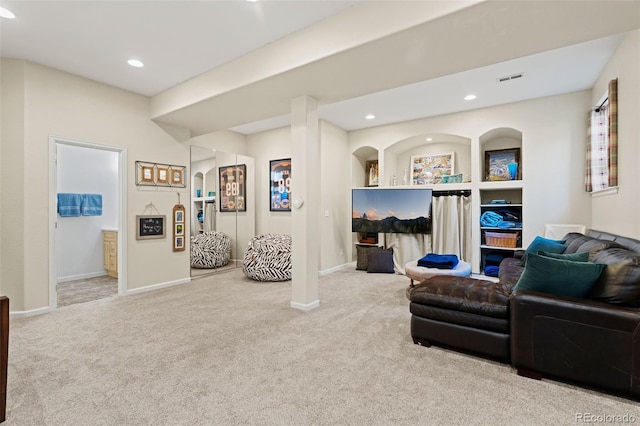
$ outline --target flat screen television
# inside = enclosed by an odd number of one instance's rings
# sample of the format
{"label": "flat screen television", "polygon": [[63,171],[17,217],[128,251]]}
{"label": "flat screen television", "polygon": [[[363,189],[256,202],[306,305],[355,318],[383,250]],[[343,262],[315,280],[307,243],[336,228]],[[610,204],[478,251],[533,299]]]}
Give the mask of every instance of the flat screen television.
{"label": "flat screen television", "polygon": [[431,233],[431,214],[432,190],[425,188],[374,188],[368,189],[361,188],[352,190],[352,232],[367,233],[400,233],[427,234]]}

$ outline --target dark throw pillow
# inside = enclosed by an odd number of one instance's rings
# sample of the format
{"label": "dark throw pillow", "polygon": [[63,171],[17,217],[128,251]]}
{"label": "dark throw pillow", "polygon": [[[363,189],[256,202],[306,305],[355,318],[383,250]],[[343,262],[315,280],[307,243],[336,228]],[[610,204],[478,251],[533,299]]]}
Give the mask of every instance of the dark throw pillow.
{"label": "dark throw pillow", "polygon": [[541,251],[548,253],[556,253],[560,254],[564,253],[567,247],[560,241],[548,239],[540,236],[537,236],[530,244],[527,248],[524,257],[523,255],[522,265],[525,265],[529,254],[537,254]]}
{"label": "dark throw pillow", "polygon": [[378,246],[374,246],[356,245],[357,257],[356,270],[361,270],[366,271],[368,268],[368,255],[369,251],[376,250],[382,250],[382,248]]}
{"label": "dark throw pillow", "polygon": [[530,253],[523,272],[516,285],[514,290],[529,290],[546,293],[577,298],[582,298],[586,296],[599,278],[606,265],[588,262],[578,262],[552,258]]}
{"label": "dark throw pillow", "polygon": [[379,250],[372,250],[368,252],[368,262],[367,273],[394,273],[393,254],[393,249],[381,249]]}
{"label": "dark throw pillow", "polygon": [[569,254],[565,253],[559,254],[561,253],[548,253],[544,251],[540,251],[538,254],[546,257],[564,260],[579,262],[588,262],[590,254],[589,252],[579,253],[571,253]]}

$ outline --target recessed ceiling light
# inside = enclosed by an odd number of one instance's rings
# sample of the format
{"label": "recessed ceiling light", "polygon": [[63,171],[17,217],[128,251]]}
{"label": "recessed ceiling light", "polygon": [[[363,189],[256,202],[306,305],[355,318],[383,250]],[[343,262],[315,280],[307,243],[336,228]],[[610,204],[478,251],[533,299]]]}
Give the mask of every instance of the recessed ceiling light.
{"label": "recessed ceiling light", "polygon": [[429,142],[433,140],[431,137],[427,137],[426,140],[427,141]]}
{"label": "recessed ceiling light", "polygon": [[471,94],[466,96],[465,95],[464,100],[468,101],[476,99],[476,95]]}
{"label": "recessed ceiling light", "polygon": [[15,14],[14,14],[10,11],[9,10],[2,7],[0,7],[0,17],[6,18],[9,19],[13,19],[15,18]]}
{"label": "recessed ceiling light", "polygon": [[136,59],[130,59],[128,62],[128,64],[134,67],[138,67],[139,68],[144,66],[144,64],[140,61]]}
{"label": "recessed ceiling light", "polygon": [[375,115],[371,114],[369,114],[365,116],[365,119],[370,120],[371,120],[375,118]]}

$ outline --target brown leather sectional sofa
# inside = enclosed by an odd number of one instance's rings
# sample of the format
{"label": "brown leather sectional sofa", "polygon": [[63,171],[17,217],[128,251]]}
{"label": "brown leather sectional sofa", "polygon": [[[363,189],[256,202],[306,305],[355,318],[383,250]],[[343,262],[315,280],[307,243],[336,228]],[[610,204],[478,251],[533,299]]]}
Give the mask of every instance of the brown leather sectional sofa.
{"label": "brown leather sectional sofa", "polygon": [[566,297],[526,290],[513,290],[524,269],[520,258],[506,258],[500,265],[499,282],[479,279],[444,276],[435,276],[407,289],[411,314],[411,332],[414,343],[426,346],[436,344],[510,363],[515,367],[520,375],[535,378],[550,377],[640,399],[640,241],[612,234],[590,230],[585,235],[572,233],[564,237],[565,253],[589,253],[589,261],[608,264],[586,298]]}

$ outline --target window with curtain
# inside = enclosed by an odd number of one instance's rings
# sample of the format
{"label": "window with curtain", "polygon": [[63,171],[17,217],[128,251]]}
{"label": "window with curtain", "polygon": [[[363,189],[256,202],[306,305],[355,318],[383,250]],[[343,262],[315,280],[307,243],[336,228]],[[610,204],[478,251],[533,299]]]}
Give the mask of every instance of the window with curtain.
{"label": "window with curtain", "polygon": [[588,192],[594,192],[617,186],[618,171],[617,166],[617,79],[609,81],[608,90],[600,104],[590,110],[587,139],[585,190]]}

